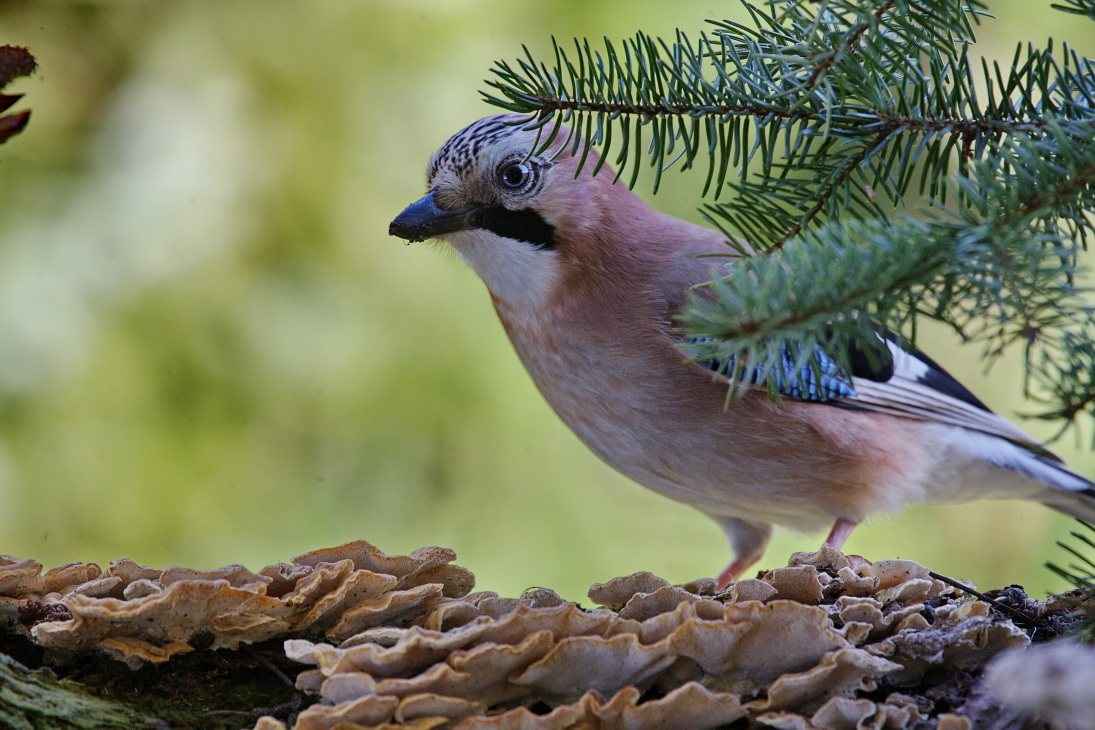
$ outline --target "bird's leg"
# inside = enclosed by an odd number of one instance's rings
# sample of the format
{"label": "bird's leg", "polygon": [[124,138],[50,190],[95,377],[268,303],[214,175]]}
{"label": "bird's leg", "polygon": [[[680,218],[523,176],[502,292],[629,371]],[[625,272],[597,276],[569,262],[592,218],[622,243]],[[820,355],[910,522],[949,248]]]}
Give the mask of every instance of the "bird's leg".
{"label": "bird's leg", "polygon": [[721,516],[715,518],[723,529],[729,541],[735,557],[730,563],[717,577],[716,590],[721,591],[761,558],[771,534],[771,525],[753,522],[731,517]]}
{"label": "bird's leg", "polygon": [[[735,557],[717,577],[716,590],[722,591],[749,568],[759,560],[763,553],[770,531],[770,527],[732,518],[723,518],[719,521],[735,549]],[[840,518],[835,523],[825,543],[836,549],[840,550],[858,524],[856,521]]]}
{"label": "bird's leg", "polygon": [[840,517],[835,523],[828,537],[826,539],[824,543],[840,551],[844,544],[859,522],[848,520]]}
{"label": "bird's leg", "polygon": [[716,587],[716,591],[722,591],[733,582],[741,574],[759,559],[760,556],[751,556],[744,558],[736,558],[727,565],[720,573],[717,578]]}

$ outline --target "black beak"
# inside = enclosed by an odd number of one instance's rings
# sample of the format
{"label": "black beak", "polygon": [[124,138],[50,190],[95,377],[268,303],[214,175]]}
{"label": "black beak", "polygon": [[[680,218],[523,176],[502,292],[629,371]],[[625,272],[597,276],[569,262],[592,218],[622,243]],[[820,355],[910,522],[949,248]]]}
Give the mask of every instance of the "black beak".
{"label": "black beak", "polygon": [[456,210],[447,210],[438,206],[432,191],[419,200],[411,204],[392,221],[389,227],[389,235],[396,236],[409,241],[419,241],[446,234],[470,229],[478,227],[477,220],[479,208],[474,206]]}

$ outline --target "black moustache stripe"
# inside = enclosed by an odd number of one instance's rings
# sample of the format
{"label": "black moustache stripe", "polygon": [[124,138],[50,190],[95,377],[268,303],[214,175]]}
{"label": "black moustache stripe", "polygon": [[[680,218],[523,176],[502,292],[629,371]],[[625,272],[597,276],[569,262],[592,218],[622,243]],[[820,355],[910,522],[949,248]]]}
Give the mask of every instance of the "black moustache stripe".
{"label": "black moustache stripe", "polygon": [[476,221],[479,227],[490,231],[500,236],[523,241],[547,249],[555,248],[554,229],[537,211],[527,208],[514,211],[499,205],[481,209]]}

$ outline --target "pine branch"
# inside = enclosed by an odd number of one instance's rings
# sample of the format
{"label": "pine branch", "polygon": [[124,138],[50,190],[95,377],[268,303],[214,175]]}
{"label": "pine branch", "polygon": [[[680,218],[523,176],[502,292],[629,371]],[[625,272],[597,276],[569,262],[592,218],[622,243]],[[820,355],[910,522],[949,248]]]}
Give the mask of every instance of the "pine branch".
{"label": "pine branch", "polygon": [[1095,550],[1095,526],[1079,520],[1080,526],[1088,532],[1070,531],[1069,536],[1078,543],[1078,547],[1060,540],[1056,544],[1076,560],[1062,566],[1049,561],[1045,565],[1050,571],[1063,578],[1077,588],[1080,594],[1079,599],[1070,598],[1074,605],[1074,615],[1081,620],[1076,632],[1086,643],[1095,643],[1095,557],[1091,551]]}
{"label": "pine branch", "polygon": [[1055,9],[1076,14],[1085,15],[1094,20],[1095,20],[1095,0],[1066,0],[1067,5],[1055,4],[1051,5]]}
{"label": "pine branch", "polygon": [[[687,337],[704,341],[687,349],[697,359],[722,358],[767,363],[761,378],[775,378],[778,363],[768,350],[821,347],[848,370],[847,352],[852,345],[879,350],[881,343],[871,328],[872,319],[885,332],[911,332],[920,313],[948,322],[969,341],[983,343],[985,358],[995,359],[1013,342],[1023,345],[1029,367],[1028,394],[1057,405],[1047,417],[1072,419],[1095,404],[1095,332],[1090,289],[1077,285],[1079,245],[1095,227],[1087,212],[1095,205],[1095,145],[1048,136],[1040,141],[1014,139],[995,156],[996,164],[979,163],[956,183],[976,206],[964,210],[929,209],[917,219],[839,219],[803,232],[777,253],[734,261],[723,277],[704,287],[714,296],[697,295],[681,320]],[[1042,168],[1048,148],[1064,152],[1050,175]],[[1085,140],[1095,135],[1094,122]]]}
{"label": "pine branch", "polygon": [[[977,13],[950,2],[914,3],[892,0],[854,16],[855,3],[830,3],[811,17],[813,4],[793,3],[782,20],[749,7],[762,31],[723,21],[713,39],[705,35],[694,45],[680,32],[672,45],[640,33],[618,52],[607,39],[605,55],[576,40],[576,62],[557,44],[554,71],[528,57],[517,71],[504,62],[495,71],[499,79],[489,83],[504,94],[487,98],[509,110],[535,114],[546,122],[560,115],[577,129],[597,127],[581,144],[602,144],[607,154],[614,126],[620,148],[614,162],[620,175],[632,165],[631,184],[636,180],[641,156],[642,129],[649,126],[656,191],[667,159],[688,168],[705,147],[710,168],[704,192],[721,196],[730,170],[742,163],[742,179],[748,179],[748,164],[756,159],[762,164],[756,178],[783,195],[798,195],[784,214],[771,221],[769,235],[753,245],[779,244],[815,219],[840,213],[845,196],[835,194],[851,186],[870,186],[898,204],[916,178],[910,173],[894,181],[888,173],[896,163],[910,172],[916,163],[927,160],[920,178],[920,193],[941,194],[936,182],[947,176],[955,147],[969,160],[1002,135],[1038,133],[1046,110],[1065,118],[1070,109],[1082,117],[1094,91],[1089,63],[1068,51],[1061,69],[1049,50],[1019,49],[1010,73],[983,66],[988,104],[973,105],[974,74],[965,50]],[[801,28],[812,17],[809,37],[790,36],[781,23]],[[780,135],[785,135],[784,156],[778,157]],[[865,169],[848,162],[878,161]],[[813,173],[806,186],[799,184],[803,173]],[[837,144],[809,145],[819,137]],[[798,172],[798,178],[787,179],[785,170]],[[744,183],[732,187],[741,196]],[[923,56],[926,46],[936,55]]]}

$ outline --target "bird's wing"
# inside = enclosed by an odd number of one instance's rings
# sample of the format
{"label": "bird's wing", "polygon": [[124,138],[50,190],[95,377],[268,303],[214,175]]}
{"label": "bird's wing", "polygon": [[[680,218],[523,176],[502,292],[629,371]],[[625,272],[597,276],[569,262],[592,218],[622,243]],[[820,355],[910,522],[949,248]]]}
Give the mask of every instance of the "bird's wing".
{"label": "bird's wing", "polygon": [[[871,364],[860,352],[851,352],[851,376],[821,349],[815,352],[821,375],[809,368],[796,369],[794,361],[787,353],[783,353],[783,368],[776,376],[776,389],[785,397],[822,403],[833,406],[894,415],[958,426],[1001,438],[1054,461],[1061,461],[1058,457],[1015,425],[997,415],[945,370],[919,350],[907,351],[891,340],[887,340],[890,356],[889,361]],[[733,361],[715,358],[698,363],[725,376],[733,372]],[[759,384],[758,368],[742,367],[738,373],[738,380]]]}
{"label": "bird's wing", "polygon": [[[995,414],[969,390],[919,349],[907,351],[897,342],[888,337],[889,358],[883,362],[874,362],[856,347],[848,352],[851,369],[850,377],[825,351],[817,350],[815,360],[820,366],[821,378],[811,368],[795,368],[795,358],[783,352],[783,366],[777,377],[777,390],[785,397],[822,403],[832,406],[888,414],[958,426],[1004,439],[1040,457],[1061,463],[1061,459],[1009,421]],[[671,269],[694,284],[710,280],[714,274],[711,262],[722,259],[696,258],[697,252],[713,254],[727,252],[727,247],[721,235],[691,236],[692,248],[682,247],[681,262]],[[703,360],[698,363],[725,376],[734,372],[734,363],[725,359]],[[763,386],[756,368],[739,368],[737,374],[738,380]],[[681,289],[676,279],[663,283],[662,289],[671,305],[670,293]],[[697,296],[712,296],[708,290],[693,291]]]}
{"label": "bird's wing", "polygon": [[918,350],[908,352],[892,341],[887,341],[893,360],[893,375],[882,382],[852,375],[852,384],[856,392],[847,405],[873,411],[959,426],[1002,438],[1044,456],[1060,461],[1058,457],[1029,435],[1009,421],[997,415],[952,376],[932,360]]}

